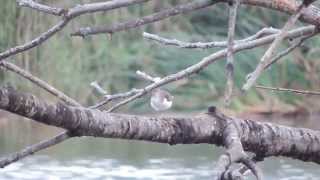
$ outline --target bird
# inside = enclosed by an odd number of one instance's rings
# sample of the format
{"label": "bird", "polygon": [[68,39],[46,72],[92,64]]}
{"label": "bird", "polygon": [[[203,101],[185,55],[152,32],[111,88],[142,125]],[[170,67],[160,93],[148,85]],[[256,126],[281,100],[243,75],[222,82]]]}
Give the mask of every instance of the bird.
{"label": "bird", "polygon": [[163,111],[168,109],[171,108],[173,102],[173,98],[174,98],[168,91],[163,89],[157,88],[151,92],[150,104],[152,108],[156,111]]}

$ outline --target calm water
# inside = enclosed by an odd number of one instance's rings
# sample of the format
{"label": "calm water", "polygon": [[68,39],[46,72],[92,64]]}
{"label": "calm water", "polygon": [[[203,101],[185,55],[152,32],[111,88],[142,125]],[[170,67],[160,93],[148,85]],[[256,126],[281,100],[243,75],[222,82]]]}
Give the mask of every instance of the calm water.
{"label": "calm water", "polygon": [[[84,137],[85,138],[75,138],[36,154],[0,170],[0,179],[46,179],[50,180],[67,179],[171,179],[208,179],[212,178],[215,162],[221,154],[223,149],[208,145],[183,145],[171,146],[164,144],[160,144],[143,142]],[[60,130],[51,128],[24,120],[13,117],[12,120],[0,120],[0,154],[1,156],[17,150],[28,144],[33,143],[57,133]],[[318,180],[320,176],[319,166],[312,163],[304,163],[299,161],[283,158],[271,158],[258,165],[263,169],[265,179],[272,180],[280,179],[281,180]],[[248,179],[255,179],[250,176]]]}

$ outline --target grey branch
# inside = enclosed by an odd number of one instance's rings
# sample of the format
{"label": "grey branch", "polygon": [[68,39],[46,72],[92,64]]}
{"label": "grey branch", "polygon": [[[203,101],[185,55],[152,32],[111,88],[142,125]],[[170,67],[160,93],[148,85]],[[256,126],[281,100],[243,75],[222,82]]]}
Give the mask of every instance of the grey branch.
{"label": "grey branch", "polygon": [[[127,98],[133,96],[138,93],[142,92],[144,90],[140,89],[137,89],[133,88],[133,89],[129,91],[124,93],[120,93],[111,95],[105,95],[103,100],[96,104],[89,107],[95,109],[103,106],[112,101],[120,99]],[[160,77],[153,77],[144,72],[137,70],[136,73],[138,76],[144,80],[152,82],[155,82],[161,79]],[[96,87],[96,84],[95,85]]]}
{"label": "grey branch", "polygon": [[94,81],[90,83],[91,88],[92,87],[98,92],[102,95],[107,95],[108,94],[107,91],[102,88],[97,81]]}
{"label": "grey branch", "polygon": [[[0,161],[0,167],[4,167],[25,157],[41,150],[57,144],[64,141],[65,140],[69,139],[71,137],[69,131],[65,131],[52,138],[45,140],[33,145],[29,146],[22,150],[11,154],[7,157],[1,158]],[[32,82],[36,85],[50,93],[69,105],[76,106],[80,107],[82,105],[55,88],[39,78],[34,76],[30,73],[13,64],[6,61],[2,61],[1,60],[0,65],[1,66],[19,75]]]}
{"label": "grey branch", "polygon": [[[200,71],[212,63],[226,56],[227,52],[226,48],[210,55],[204,58],[199,62],[184,69],[174,74],[171,74],[165,77],[158,81],[147,86],[140,92],[120,102],[112,107],[107,111],[111,112],[128,103],[146,94],[156,88],[175,81],[185,78],[191,75]],[[246,42],[248,43],[239,44],[234,45],[234,53],[241,51],[258,47],[272,42],[277,36],[277,33],[272,35],[267,36],[251,41]],[[307,26],[305,27],[299,28],[288,32],[288,35],[284,38],[296,38],[314,33],[316,27],[312,26]]]}
{"label": "grey branch", "polygon": [[285,88],[273,87],[260,86],[256,85],[255,88],[264,89],[266,90],[279,91],[293,93],[301,94],[306,95],[320,95],[320,92],[318,91],[313,91],[303,90],[289,89]]}
{"label": "grey branch", "polygon": [[17,0],[17,2],[19,6],[28,7],[45,13],[50,14],[57,16],[60,16],[66,12],[67,11],[61,8],[53,7],[52,7],[35,2],[32,0]]}
{"label": "grey branch", "polygon": [[44,81],[28,72],[17,66],[9,62],[5,61],[1,61],[0,63],[0,67],[1,66],[21,76],[30,81],[41,88],[45,90],[51,94],[55,96],[68,104],[75,106],[82,106],[78,102],[71,98]]}
{"label": "grey branch", "polygon": [[101,107],[107,104],[112,101],[116,100],[130,97],[144,90],[138,89],[133,89],[129,91],[128,92],[115,94],[111,95],[105,95],[103,100],[100,102],[94,105],[89,107],[89,108],[96,109]]}
{"label": "grey branch", "polygon": [[225,128],[222,135],[224,138],[223,144],[227,149],[227,153],[220,156],[220,157],[217,164],[216,171],[217,172],[216,179],[221,180],[228,179],[230,178],[225,178],[231,174],[227,173],[230,171],[230,167],[231,165],[239,162],[241,163],[254,174],[257,179],[258,180],[262,180],[262,172],[246,153],[243,148],[243,145],[241,141],[241,130],[239,129],[243,128],[237,123],[233,121],[235,120],[226,116],[220,112],[214,112],[209,114],[213,116],[220,120],[223,119],[228,121],[228,125]]}
{"label": "grey branch", "polygon": [[[134,89],[126,93],[118,94],[111,96],[94,106],[89,107],[92,108],[98,108],[114,99],[120,98],[124,98],[128,97],[127,99],[117,104],[111,109],[108,111],[113,111],[118,108],[142,96],[153,89],[176,80],[176,78],[180,79],[193,73],[199,71],[206,66],[218,59],[226,56],[226,50],[222,50],[210,56],[205,58],[199,63],[188,68],[187,69],[175,74],[167,76],[159,81],[148,86],[142,90],[138,90]],[[37,151],[54,145],[60,142],[53,139],[55,138],[49,140],[32,146],[22,151],[15,153],[11,155],[7,158],[3,158],[0,163],[6,162],[7,165],[35,152],[34,149]],[[273,41],[276,35],[271,35],[252,41],[242,45],[235,45],[235,52],[243,50],[249,49],[269,43]],[[309,26],[301,28],[289,32],[288,37],[295,38],[314,33],[315,29],[314,26]],[[69,132],[63,132],[58,136],[62,137],[66,136]],[[15,161],[8,161],[8,158]],[[19,159],[13,158],[11,157],[19,157]],[[30,152],[28,154],[24,152]]]}
{"label": "grey branch", "polygon": [[156,82],[160,80],[162,78],[158,77],[153,77],[150,75],[142,71],[138,70],[137,72],[136,70],[136,74],[141,78],[148,81],[152,82]]}
{"label": "grey branch", "polygon": [[28,50],[37,46],[44,42],[54,35],[56,33],[60,31],[67,25],[70,20],[74,18],[83,14],[96,12],[99,11],[108,11],[114,9],[128,6],[134,4],[145,2],[147,0],[113,0],[108,2],[100,3],[93,3],[81,5],[78,5],[72,8],[65,10],[69,13],[63,14],[62,20],[52,27],[47,31],[41,34],[40,35],[29,42],[26,42],[25,44],[14,47],[7,50],[1,53],[0,54],[0,62],[4,59],[24,51]]}
{"label": "grey branch", "polygon": [[271,63],[272,57],[282,41],[287,35],[288,34],[288,30],[293,26],[300,16],[304,7],[304,5],[303,4],[298,7],[297,12],[290,17],[284,26],[281,30],[277,37],[267,50],[261,59],[255,70],[247,76],[247,80],[245,84],[243,85],[242,90],[245,91],[249,90],[251,87],[256,81],[262,73],[266,66],[267,65]]}
{"label": "grey branch", "polygon": [[229,13],[228,32],[228,36],[227,43],[228,41],[227,49],[227,53],[226,72],[226,77],[227,79],[225,91],[225,105],[229,106],[231,99],[234,86],[234,54],[233,50],[234,44],[234,40],[236,21],[238,7],[240,4],[240,0],[234,0],[229,3]]}
{"label": "grey branch", "polygon": [[[60,31],[65,25],[67,25],[70,20],[78,16],[86,13],[90,13],[100,11],[107,11],[118,8],[125,7],[129,5],[145,2],[142,0],[114,0],[112,1],[105,2],[101,8],[98,8],[97,3],[93,3],[81,5],[75,6],[77,7],[67,9],[68,12],[62,20],[47,31],[43,33],[34,39],[22,45],[17,46],[9,49],[1,53],[0,54],[0,61],[8,57],[19,53],[35,47],[39,45],[44,42],[56,33]],[[291,6],[278,6],[271,1],[259,0],[242,0],[241,3],[244,4],[258,6],[268,8],[275,9],[282,12],[291,13],[295,12],[296,8]],[[320,25],[320,21],[318,21],[320,14],[320,10],[316,7],[311,5],[303,11],[301,19],[305,22],[316,25]],[[213,1],[211,0],[203,0],[202,3],[205,4],[211,3],[213,4],[221,1]],[[226,0],[221,2],[227,2]]]}
{"label": "grey branch", "polygon": [[[180,48],[186,48],[195,49],[197,48],[202,49],[206,49],[218,47],[227,47],[227,41],[223,41],[203,42],[185,42],[175,39],[170,39],[158,36],[158,35],[153,34],[145,32],[144,31],[143,36],[146,39],[151,40],[164,45],[169,45],[176,46]],[[274,34],[279,32],[279,30],[274,28],[268,27],[270,28],[264,28],[259,31],[253,35],[244,39],[234,41],[234,44],[239,44],[254,40],[262,37],[268,35]]]}
{"label": "grey branch", "polygon": [[52,146],[62,142],[65,140],[69,139],[71,137],[68,132],[69,131],[65,131],[52,138],[45,140],[33,145],[27,147],[21,151],[16,153],[11,154],[6,157],[2,158],[0,158],[0,168],[4,168],[6,166],[23,158],[34,153]]}
{"label": "grey branch", "polygon": [[272,65],[291,52],[298,47],[301,46],[302,43],[309,38],[312,37],[318,33],[318,28],[316,32],[315,30],[314,33],[298,38],[286,49],[277,54],[277,55],[270,60],[270,63],[265,66],[265,69],[267,69]]}
{"label": "grey branch", "polygon": [[88,27],[80,28],[79,30],[71,34],[73,36],[80,36],[84,37],[88,35],[91,35],[104,33],[108,33],[112,34],[112,33],[130,29],[135,28],[140,26],[158,21],[177,15],[184,13],[190,12],[195,10],[207,7],[216,3],[218,2],[216,1],[200,0],[201,1],[196,1],[181,5],[176,6],[172,8],[165,10],[146,16],[133,20],[121,23],[118,23],[112,26],[107,25],[109,26]]}
{"label": "grey branch", "polygon": [[184,116],[178,117],[172,116],[150,117],[111,113],[87,108],[70,106],[60,103],[50,104],[32,95],[18,92],[18,91],[0,88],[0,108],[15,114],[26,117],[38,122],[53,126],[64,128],[72,132],[72,136],[89,136],[111,138],[117,138],[135,140],[139,140],[162,143],[175,144],[194,144],[203,143],[228,146],[228,143],[224,143],[228,134],[224,131],[234,124],[237,128],[239,138],[244,150],[255,153],[258,157],[283,156],[310,162],[320,163],[320,132],[302,128],[294,128],[266,123],[234,118],[219,114],[214,115],[210,107],[210,114],[202,114],[195,116]]}

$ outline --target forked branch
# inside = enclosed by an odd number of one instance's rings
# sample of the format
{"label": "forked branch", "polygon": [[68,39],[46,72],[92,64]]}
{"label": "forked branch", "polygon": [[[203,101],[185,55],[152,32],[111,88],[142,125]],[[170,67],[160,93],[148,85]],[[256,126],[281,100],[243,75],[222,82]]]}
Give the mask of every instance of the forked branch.
{"label": "forked branch", "polygon": [[247,76],[247,80],[245,84],[243,85],[242,90],[245,91],[249,90],[251,87],[262,73],[266,66],[271,63],[272,59],[272,56],[274,56],[275,52],[280,45],[280,44],[287,35],[290,28],[294,27],[293,26],[301,15],[303,11],[307,4],[303,2],[298,8],[296,11],[296,13],[291,16],[286,23],[274,41],[262,57],[259,63],[254,71]]}

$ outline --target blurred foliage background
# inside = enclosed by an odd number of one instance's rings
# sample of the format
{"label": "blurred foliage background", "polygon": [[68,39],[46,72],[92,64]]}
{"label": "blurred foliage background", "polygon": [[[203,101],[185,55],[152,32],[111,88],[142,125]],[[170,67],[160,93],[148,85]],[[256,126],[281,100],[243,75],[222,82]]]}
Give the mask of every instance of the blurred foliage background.
{"label": "blurred foliage background", "polygon": [[[140,5],[136,5],[112,11],[85,15],[75,19],[62,31],[38,47],[10,58],[8,60],[31,72],[85,105],[91,105],[98,101],[101,97],[95,95],[89,85],[93,81],[97,80],[108,92],[115,93],[124,92],[133,88],[144,87],[146,83],[136,77],[135,70],[141,70],[156,76],[164,76],[178,71],[199,61],[204,57],[220,49],[195,50],[167,47],[147,41],[142,38],[142,31],[158,34],[165,37],[174,38],[185,41],[213,41],[226,39],[228,14],[226,4],[219,4],[212,7],[196,11],[191,13],[170,18],[166,20],[124,32],[115,33],[112,37],[102,34],[85,38],[71,37],[70,33],[80,27],[100,25],[109,25],[139,17],[182,3],[191,2],[190,0],[168,0],[166,1],[153,1]],[[260,77],[258,85],[310,90],[320,90],[319,38],[315,37],[273,66]],[[198,74],[166,86],[175,97],[175,111],[188,111],[201,110],[210,105],[216,105],[223,106],[223,97],[225,85],[225,60],[220,60],[205,69]],[[19,8],[15,1],[0,0],[0,24],[0,51],[2,52],[11,47],[22,44],[37,36],[58,22],[59,17],[55,17],[26,8]],[[261,109],[274,110],[296,107],[315,110],[320,109],[319,103],[320,97],[304,96],[286,93],[276,93],[256,89],[252,89],[244,96],[233,98],[231,108],[237,111]],[[236,38],[240,39],[253,34],[264,27],[272,26],[280,29],[289,16],[271,10],[255,7],[241,6],[236,29]],[[242,86],[247,74],[253,71],[259,59],[267,47],[263,47],[236,53],[235,68],[235,82],[238,89]],[[56,99],[45,92],[17,75],[2,69],[0,73],[1,84],[9,84],[17,88],[32,92],[52,100]],[[150,112],[147,96],[131,104],[124,109],[136,112]],[[77,4],[95,2],[87,0],[68,1],[62,0],[41,0],[41,3],[62,7],[72,7]],[[288,46],[288,42],[283,42],[283,49]],[[297,26],[304,25],[300,22]]]}

